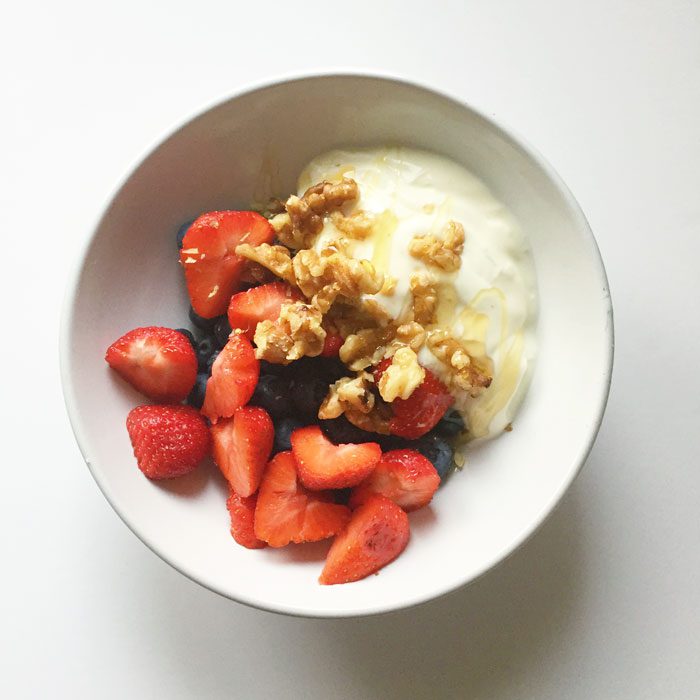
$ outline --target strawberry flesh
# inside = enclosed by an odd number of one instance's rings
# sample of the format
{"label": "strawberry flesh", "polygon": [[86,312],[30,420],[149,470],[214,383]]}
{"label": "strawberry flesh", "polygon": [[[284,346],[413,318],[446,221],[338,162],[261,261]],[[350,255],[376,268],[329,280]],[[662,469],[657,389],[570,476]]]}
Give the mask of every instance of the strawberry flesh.
{"label": "strawberry flesh", "polygon": [[257,500],[257,496],[242,497],[232,489],[226,503],[230,516],[230,531],[232,536],[237,543],[249,549],[258,549],[266,547],[266,543],[255,536],[254,527],[254,516]]}
{"label": "strawberry flesh", "polygon": [[302,298],[299,292],[284,282],[274,282],[258,286],[232,296],[228,308],[228,317],[231,327],[240,329],[252,341],[258,322],[265,320],[275,321],[279,316],[282,305],[296,301]]}
{"label": "strawberry flesh", "polygon": [[319,578],[320,583],[326,585],[345,583],[359,580],[377,571],[398,557],[407,545],[410,534],[408,518],[404,510],[391,500],[381,495],[373,495],[353,512],[352,516],[345,529],[336,536],[328,553],[324,568]]}

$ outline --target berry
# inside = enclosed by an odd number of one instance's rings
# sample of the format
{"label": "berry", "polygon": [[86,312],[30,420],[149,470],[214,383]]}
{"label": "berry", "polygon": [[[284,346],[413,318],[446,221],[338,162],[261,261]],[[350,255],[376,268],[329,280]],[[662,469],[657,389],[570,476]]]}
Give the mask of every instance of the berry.
{"label": "berry", "polygon": [[272,448],[274,429],[269,415],[262,408],[246,406],[238,409],[232,418],[221,420],[211,427],[214,460],[231,486],[240,496],[247,497],[256,492]]}
{"label": "berry", "polygon": [[187,398],[187,403],[192,406],[200,410],[204,401],[207,383],[209,378],[209,373],[197,373],[196,380],[194,386]]}
{"label": "berry", "polygon": [[195,338],[193,334],[189,329],[182,328],[173,329],[177,332],[180,333],[186,337],[194,349],[196,346],[196,342]]}
{"label": "berry", "polygon": [[[394,435],[410,439],[420,438],[434,427],[453,403],[454,399],[446,387],[431,371],[426,369],[424,380],[414,391],[408,399],[395,399],[391,404],[393,416],[390,422],[390,432]],[[391,359],[385,359],[375,368],[374,377],[377,384],[383,373],[390,363]]]}
{"label": "berry", "polygon": [[320,420],[319,424],[323,432],[334,444],[353,443],[360,443],[375,439],[378,441],[381,436],[363,430],[350,423],[344,415],[334,419]]}
{"label": "berry", "polygon": [[257,549],[267,547],[266,543],[255,536],[254,527],[254,516],[257,499],[256,495],[245,497],[240,496],[232,489],[226,504],[229,512],[231,521],[230,530],[232,536],[237,543],[249,549]]}
{"label": "berry", "polygon": [[214,423],[220,418],[231,417],[237,409],[247,404],[253,393],[258,380],[259,372],[259,364],[256,358],[251,343],[242,334],[234,334],[218,356],[212,367],[212,374],[207,384],[205,399],[202,409],[203,413]]}
{"label": "berry", "polygon": [[273,455],[285,451],[291,451],[291,434],[297,429],[303,426],[303,422],[295,418],[289,417],[278,420],[275,424],[275,435],[273,445]]}
{"label": "berry", "polygon": [[338,356],[340,348],[344,344],[344,339],[339,334],[333,333],[327,333],[321,355],[323,357],[329,358]]}
{"label": "berry", "polygon": [[113,343],[107,350],[105,358],[109,365],[136,389],[154,401],[175,403],[183,400],[193,388],[197,372],[197,359],[188,338],[174,329],[159,327],[144,327],[132,330]]}
{"label": "berry", "polygon": [[211,441],[208,427],[199,412],[190,406],[157,405],[144,405],[131,410],[127,417],[126,426],[140,470],[150,479],[160,479],[176,477],[189,473],[210,453]]}
{"label": "berry", "polygon": [[393,501],[407,512],[421,508],[429,503],[440,484],[440,476],[431,462],[417,451],[404,449],[385,452],[371,475],[353,490],[350,500],[350,507],[355,508],[363,503],[373,494],[379,494],[385,496]]}
{"label": "berry", "polygon": [[329,390],[329,384],[325,379],[318,376],[311,376],[307,375],[303,378],[295,378],[292,385],[291,396],[297,411],[301,414],[310,418],[316,418],[318,414],[319,409]]}
{"label": "berry", "polygon": [[196,313],[194,309],[190,306],[188,313],[188,316],[192,324],[197,328],[205,332],[209,332],[212,331],[217,319],[215,318],[205,318]]}
{"label": "berry", "polygon": [[218,347],[222,348],[226,345],[232,329],[226,316],[225,315],[218,318],[215,323],[213,329],[213,335]]}
{"label": "berry", "polygon": [[454,450],[448,441],[444,438],[434,433],[430,433],[422,438],[413,442],[412,447],[423,455],[433,464],[441,479],[444,479],[454,466]]}
{"label": "berry", "polygon": [[281,452],[274,457],[267,466],[260,488],[255,512],[254,529],[256,537],[267,542],[271,547],[282,547],[292,542],[296,543],[318,541],[332,536],[341,531],[350,518],[350,511],[346,506],[335,503],[331,492],[309,492],[299,483],[295,460],[291,452]]}
{"label": "berry", "polygon": [[291,397],[291,389],[289,381],[282,377],[273,375],[262,375],[259,380],[254,393],[250,401],[251,404],[262,407],[270,413],[273,417],[278,418],[289,415],[293,412],[294,406]]}
{"label": "berry", "polygon": [[201,316],[210,319],[226,313],[231,296],[237,291],[246,260],[235,254],[235,247],[244,241],[254,246],[264,243],[271,243],[275,234],[268,220],[256,212],[246,211],[219,211],[204,214],[196,219],[185,234],[179,260],[183,266],[190,300],[195,312]]}
{"label": "berry", "polygon": [[381,456],[381,450],[378,444],[373,442],[334,445],[322,432],[318,424],[295,430],[291,437],[292,451],[297,462],[300,480],[309,489],[327,489],[351,487],[357,485],[369,475],[378,463]]}
{"label": "berry", "polygon": [[212,336],[205,336],[197,342],[196,351],[198,370],[201,372],[207,371],[208,366],[210,359],[217,349],[216,344]]}
{"label": "berry", "polygon": [[397,558],[407,545],[410,535],[409,522],[406,513],[390,499],[380,495],[373,495],[353,512],[351,519],[343,531],[335,537],[327,556],[325,566],[319,578],[320,583],[326,585],[345,583],[359,580],[377,571]]}
{"label": "berry", "polygon": [[206,371],[207,375],[211,375],[212,368],[214,363],[220,354],[220,350],[215,350],[210,356],[207,362]]}
{"label": "berry", "polygon": [[278,318],[283,304],[292,302],[303,298],[299,292],[286,283],[278,281],[250,288],[246,291],[234,294],[231,298],[228,308],[228,319],[232,328],[237,328],[242,330],[251,341],[258,323],[264,320],[274,321]]}
{"label": "berry", "polygon": [[181,249],[183,245],[183,240],[189,228],[194,221],[190,220],[182,224],[179,228],[177,232],[176,239],[178,249]]}
{"label": "berry", "polygon": [[460,413],[455,409],[448,410],[435,427],[435,432],[444,437],[448,438],[455,437],[465,431],[466,427],[463,419]]}

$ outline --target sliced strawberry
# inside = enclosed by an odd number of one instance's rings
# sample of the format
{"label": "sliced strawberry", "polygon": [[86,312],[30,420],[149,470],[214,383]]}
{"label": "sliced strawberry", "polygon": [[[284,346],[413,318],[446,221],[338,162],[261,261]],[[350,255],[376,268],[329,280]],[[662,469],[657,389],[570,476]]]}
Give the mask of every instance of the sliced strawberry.
{"label": "sliced strawberry", "polygon": [[231,417],[236,410],[247,403],[253,394],[259,377],[259,364],[250,341],[241,334],[232,334],[227,343],[217,357],[212,366],[212,373],[207,382],[202,412],[215,424],[219,418]]}
{"label": "sliced strawberry", "polygon": [[257,500],[257,496],[243,497],[239,495],[233,490],[231,490],[227,503],[231,523],[230,527],[231,535],[238,544],[250,549],[257,549],[266,547],[266,543],[255,536],[254,527],[254,516]]}
{"label": "sliced strawberry", "polygon": [[283,282],[274,282],[249,289],[232,296],[228,308],[228,317],[231,327],[241,329],[250,340],[252,340],[258,323],[264,320],[275,320],[279,317],[281,305],[302,299],[302,295],[289,285]]}
{"label": "sliced strawberry", "polygon": [[212,318],[225,313],[231,296],[238,288],[246,261],[234,253],[238,244],[249,243],[254,246],[272,241],[275,234],[268,220],[254,211],[215,211],[200,215],[191,225],[185,234],[179,260],[183,266],[191,304],[196,313],[205,318]]}
{"label": "sliced strawberry", "polygon": [[241,497],[251,496],[257,490],[270,454],[274,437],[274,428],[271,418],[265,410],[257,407],[248,406],[237,409],[232,418],[223,419],[211,427],[214,459],[231,486]]}
{"label": "sliced strawberry", "polygon": [[126,426],[139,467],[146,476],[152,479],[161,479],[181,476],[191,471],[209,454],[211,443],[208,427],[199,412],[190,406],[174,405],[144,405],[131,410],[127,417]]}
{"label": "sliced strawberry", "polygon": [[362,505],[355,510],[347,526],[334,540],[328,553],[324,568],[319,578],[319,582],[326,585],[352,582],[363,578],[377,571],[395,559],[406,547],[410,534],[408,517],[404,511],[390,499],[380,495],[373,495]]}
{"label": "sliced strawberry", "polygon": [[292,542],[296,543],[318,541],[332,536],[341,531],[350,518],[350,510],[345,506],[334,503],[333,493],[319,492],[308,492],[298,481],[296,462],[291,452],[280,452],[269,462],[260,487],[255,514],[254,530],[256,537],[267,542],[271,547],[282,547]]}
{"label": "sliced strawberry", "polygon": [[[409,439],[415,439],[424,435],[436,425],[448,409],[454,402],[454,398],[444,384],[429,370],[425,368],[425,377],[423,381],[414,391],[408,399],[396,399],[390,404],[393,412],[389,428],[392,434]],[[375,383],[379,384],[379,380],[391,361],[391,359],[385,359],[374,370]]]}
{"label": "sliced strawberry", "polygon": [[161,402],[180,402],[189,394],[195,383],[197,372],[197,359],[191,344],[185,335],[169,328],[159,327],[141,327],[128,332],[112,344],[106,352],[105,361],[136,389],[153,400]]}
{"label": "sliced strawberry", "polygon": [[369,477],[354,489],[349,500],[350,508],[356,508],[374,494],[380,494],[392,500],[407,512],[421,508],[429,503],[440,484],[440,477],[432,463],[418,451],[407,449],[399,449],[384,453],[380,461]]}
{"label": "sliced strawberry", "polygon": [[338,357],[340,348],[344,344],[344,339],[339,334],[335,333],[327,332],[321,356],[324,357]]}
{"label": "sliced strawberry", "polygon": [[331,489],[355,486],[367,478],[379,461],[381,454],[381,448],[377,443],[345,444],[335,445],[325,436],[317,424],[295,430],[291,436],[291,444],[294,455],[297,461],[300,480],[308,489]]}

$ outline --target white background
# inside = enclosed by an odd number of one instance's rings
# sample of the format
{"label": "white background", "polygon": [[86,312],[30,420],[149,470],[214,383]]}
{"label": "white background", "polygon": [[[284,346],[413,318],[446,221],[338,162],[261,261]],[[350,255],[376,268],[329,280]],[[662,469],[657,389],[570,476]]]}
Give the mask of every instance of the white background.
{"label": "white background", "polygon": [[[2,576],[0,586],[0,696],[11,698],[567,698],[700,698],[700,292],[700,4],[681,0],[417,2],[236,3],[123,0],[112,7],[97,2],[26,3],[2,10],[0,140],[2,379],[0,386]],[[242,607],[198,587],[165,565],[132,535],[106,503],[82,462],[64,413],[58,375],[57,322],[68,268],[115,184],[155,140],[192,113],[250,82],[292,71],[333,67],[387,70],[451,92],[510,126],[540,149],[569,184],[590,220],[608,269],[616,319],[617,350],[611,397],[603,427],[587,465],[559,509],[532,540],[505,563],[467,589],[416,609],[369,619],[322,621],[287,618]]]}

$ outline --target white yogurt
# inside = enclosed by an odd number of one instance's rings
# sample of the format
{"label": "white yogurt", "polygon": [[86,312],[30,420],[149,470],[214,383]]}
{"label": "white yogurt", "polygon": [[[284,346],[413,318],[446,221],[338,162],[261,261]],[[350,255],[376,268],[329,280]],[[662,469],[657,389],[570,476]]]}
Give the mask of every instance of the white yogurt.
{"label": "white yogurt", "polygon": [[[375,298],[396,318],[410,302],[409,277],[413,271],[426,269],[425,264],[408,253],[408,244],[415,234],[441,234],[449,220],[463,224],[466,235],[461,267],[456,273],[444,273],[431,266],[430,271],[439,281],[438,326],[448,330],[465,344],[472,353],[488,355],[494,362],[494,378],[490,387],[476,400],[462,394],[456,396],[456,406],[465,418],[472,438],[490,438],[499,434],[511,423],[528,386],[536,350],[535,335],[537,296],[534,265],[527,241],[514,218],[481,181],[458,164],[442,156],[407,148],[383,148],[351,151],[337,150],[317,156],[302,172],[298,184],[300,196],[309,186],[323,180],[337,181],[345,176],[355,179],[359,187],[361,198],[347,209],[346,214],[361,209],[377,216],[371,235],[366,240],[353,242],[352,256],[370,260],[381,273],[396,278],[396,285],[392,295],[379,294]],[[446,376],[444,367],[425,346],[418,355],[420,362],[440,376]],[[328,220],[315,243],[316,248],[324,247],[341,235]]]}

